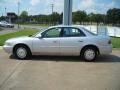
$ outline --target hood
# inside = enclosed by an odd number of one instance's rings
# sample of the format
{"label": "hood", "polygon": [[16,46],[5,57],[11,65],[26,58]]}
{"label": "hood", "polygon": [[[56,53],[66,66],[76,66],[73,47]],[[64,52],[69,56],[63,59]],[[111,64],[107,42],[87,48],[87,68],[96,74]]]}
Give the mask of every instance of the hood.
{"label": "hood", "polygon": [[22,41],[27,40],[28,40],[32,38],[33,37],[23,36],[22,37],[12,38],[7,40],[6,42],[13,42],[16,41],[14,42],[19,41],[24,40]]}

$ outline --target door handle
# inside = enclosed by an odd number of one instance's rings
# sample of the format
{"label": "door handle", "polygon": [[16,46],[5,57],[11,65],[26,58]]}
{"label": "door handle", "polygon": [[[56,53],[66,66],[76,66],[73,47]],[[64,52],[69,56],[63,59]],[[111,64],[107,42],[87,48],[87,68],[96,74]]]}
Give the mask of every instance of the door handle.
{"label": "door handle", "polygon": [[80,42],[84,42],[81,40],[77,41]]}
{"label": "door handle", "polygon": [[57,43],[57,41],[53,41],[53,43]]}

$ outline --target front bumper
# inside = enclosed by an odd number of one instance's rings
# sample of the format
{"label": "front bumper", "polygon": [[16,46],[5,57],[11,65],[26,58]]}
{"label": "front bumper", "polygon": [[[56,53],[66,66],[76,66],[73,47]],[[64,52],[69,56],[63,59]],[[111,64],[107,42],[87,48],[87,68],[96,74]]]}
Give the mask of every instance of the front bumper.
{"label": "front bumper", "polygon": [[4,45],[3,48],[5,52],[12,54],[13,52],[13,47],[12,46],[8,46]]}

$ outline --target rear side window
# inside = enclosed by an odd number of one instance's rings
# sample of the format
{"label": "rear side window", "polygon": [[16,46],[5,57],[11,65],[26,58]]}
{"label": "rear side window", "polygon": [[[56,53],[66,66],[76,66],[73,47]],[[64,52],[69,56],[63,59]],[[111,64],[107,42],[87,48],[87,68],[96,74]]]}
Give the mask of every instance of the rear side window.
{"label": "rear side window", "polygon": [[63,37],[81,37],[86,35],[79,29],[77,28],[64,28],[63,31]]}

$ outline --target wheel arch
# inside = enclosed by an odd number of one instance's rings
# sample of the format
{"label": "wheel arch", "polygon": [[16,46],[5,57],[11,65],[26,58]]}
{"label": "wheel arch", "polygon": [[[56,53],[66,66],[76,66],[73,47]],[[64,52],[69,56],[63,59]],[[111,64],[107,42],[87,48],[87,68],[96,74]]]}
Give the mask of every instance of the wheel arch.
{"label": "wheel arch", "polygon": [[100,52],[99,48],[95,45],[89,44],[90,45],[86,45],[81,49],[80,54],[81,55],[84,49],[90,47],[95,48],[95,51],[96,49],[98,56],[100,53]]}
{"label": "wheel arch", "polygon": [[15,52],[15,48],[19,46],[24,46],[28,48],[31,54],[32,54],[31,50],[29,46],[23,43],[18,43],[20,44],[16,44],[13,49],[13,54]]}

